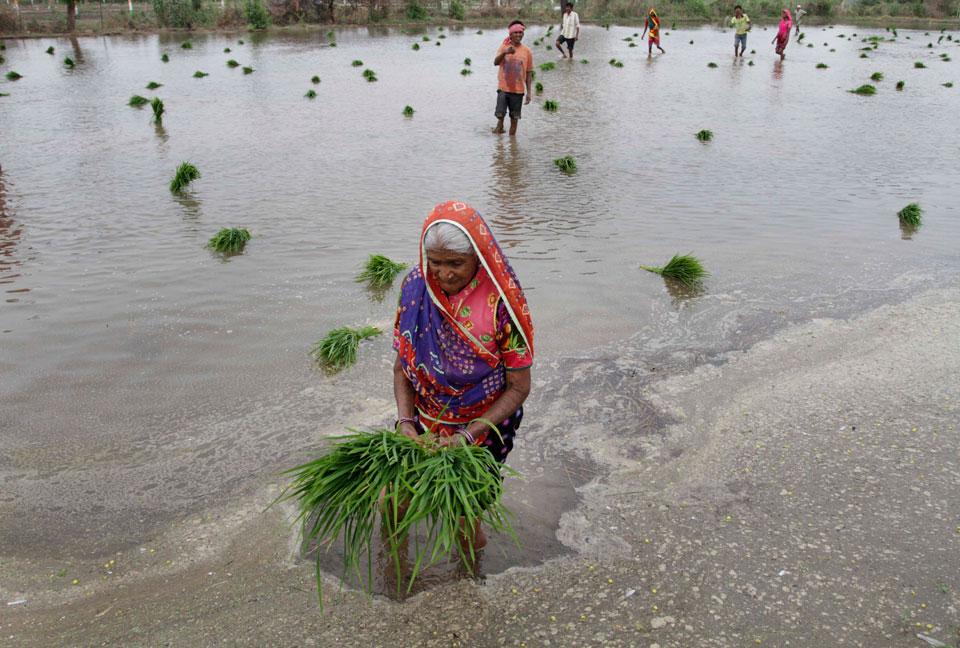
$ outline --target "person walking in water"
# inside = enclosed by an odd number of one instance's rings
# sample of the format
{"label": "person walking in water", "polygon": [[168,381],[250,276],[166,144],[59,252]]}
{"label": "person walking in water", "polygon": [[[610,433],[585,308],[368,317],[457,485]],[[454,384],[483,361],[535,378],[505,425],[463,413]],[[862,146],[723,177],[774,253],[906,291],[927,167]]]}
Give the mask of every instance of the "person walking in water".
{"label": "person walking in water", "polygon": [[661,53],[665,53],[665,50],[661,47],[659,34],[660,26],[660,20],[655,9],[651,8],[649,12],[641,39],[649,32],[648,45],[648,56],[652,54],[652,48],[655,44]]}
{"label": "person walking in water", "polygon": [[747,33],[751,30],[752,26],[749,16],[744,13],[741,6],[737,5],[734,10],[735,15],[730,20],[730,25],[735,28],[735,57],[742,56],[746,49]]}
{"label": "person walking in water", "polygon": [[779,55],[782,62],[785,58],[785,49],[789,41],[790,33],[792,25],[791,15],[788,9],[784,8],[782,12],[782,16],[779,25],[778,31],[772,42],[776,44],[775,52]]}
{"label": "person walking in water", "polygon": [[573,53],[576,40],[579,38],[580,24],[579,15],[573,10],[573,2],[567,2],[564,7],[560,33],[555,43],[556,47],[561,52],[561,58],[568,58],[561,46],[566,42],[569,58],[573,60]]}
{"label": "person walking in water", "polygon": [[795,23],[795,31],[796,35],[800,35],[800,31],[801,19],[808,13],[804,10],[803,10],[800,4],[798,4],[794,15]]}
{"label": "person walking in water", "polygon": [[523,105],[530,103],[532,96],[531,86],[532,81],[533,56],[530,49],[521,44],[525,29],[524,23],[516,19],[508,26],[508,36],[499,47],[493,64],[499,67],[497,100],[495,115],[498,121],[494,133],[504,133],[504,119],[508,111],[510,116],[510,135],[515,136]]}

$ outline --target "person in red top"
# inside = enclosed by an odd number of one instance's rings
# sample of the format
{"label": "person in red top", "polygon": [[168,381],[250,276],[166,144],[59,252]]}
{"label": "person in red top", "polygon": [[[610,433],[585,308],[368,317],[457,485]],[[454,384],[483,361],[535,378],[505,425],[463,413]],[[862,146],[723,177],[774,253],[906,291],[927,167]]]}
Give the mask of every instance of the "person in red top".
{"label": "person in red top", "polygon": [[508,27],[509,36],[499,47],[493,64],[499,66],[497,102],[495,112],[497,123],[494,133],[504,133],[504,119],[509,109],[510,121],[510,135],[515,136],[523,104],[529,104],[532,97],[531,87],[532,81],[533,57],[531,50],[521,43],[525,29],[524,23],[516,19]]}

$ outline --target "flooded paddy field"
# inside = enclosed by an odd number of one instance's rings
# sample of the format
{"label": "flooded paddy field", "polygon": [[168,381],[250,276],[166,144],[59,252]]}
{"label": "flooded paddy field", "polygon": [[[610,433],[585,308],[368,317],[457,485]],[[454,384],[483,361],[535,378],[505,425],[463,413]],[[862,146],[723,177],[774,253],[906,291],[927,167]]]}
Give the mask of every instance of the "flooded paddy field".
{"label": "flooded paddy field", "polygon": [[[553,60],[556,69],[536,72],[545,91],[525,108],[517,139],[492,135],[498,31],[460,31],[337,30],[335,48],[324,35],[191,36],[192,49],[181,49],[185,35],[8,41],[0,74],[18,71],[20,79],[0,83],[0,188],[0,544],[6,557],[52,566],[143,546],[170,524],[254,491],[346,427],[380,425],[393,419],[390,335],[364,345],[358,365],[332,377],[315,369],[306,352],[329,328],[344,325],[392,326],[395,291],[375,300],[352,279],[369,253],[412,262],[422,219],[440,201],[457,197],[477,207],[492,225],[526,288],[539,338],[535,388],[524,424],[531,440],[546,439],[568,423],[551,415],[551,399],[591,402],[629,382],[714,361],[795,321],[848,315],[958,279],[960,239],[956,162],[960,133],[953,125],[960,106],[958,63],[943,59],[960,53],[958,42],[906,29],[860,59],[863,37],[892,35],[856,27],[809,28],[781,65],[772,53],[773,29],[754,28],[744,61],[732,61],[733,33],[711,28],[664,30],[665,55],[647,59],[645,45],[629,48],[634,28],[587,26],[571,63],[541,45],[533,49],[536,64]],[[510,496],[544,515],[527,519],[520,535],[526,549],[491,562],[494,571],[565,551],[554,534],[559,516],[597,469],[571,443],[561,454],[527,446],[516,453],[517,467],[531,479]],[[694,252],[711,273],[702,295],[683,296],[637,266]],[[622,435],[656,434],[659,424],[641,403],[624,401],[601,412],[602,423]],[[224,226],[245,226],[254,235],[244,254],[224,260],[203,245]],[[166,187],[177,165],[189,159],[203,175],[179,198]],[[925,224],[911,236],[899,228],[896,212],[911,201],[924,206]],[[164,99],[163,127],[151,125],[149,110],[126,106],[131,94]],[[876,71],[885,75],[872,98],[850,94]],[[561,175],[552,162],[565,154],[577,158],[577,174]],[[255,69],[250,75],[226,66],[228,58]],[[542,37],[546,28],[532,25],[524,42]],[[715,133],[707,145],[693,137],[702,128]],[[556,114],[541,109],[547,98],[560,103]],[[375,84],[360,74],[375,69]]]}

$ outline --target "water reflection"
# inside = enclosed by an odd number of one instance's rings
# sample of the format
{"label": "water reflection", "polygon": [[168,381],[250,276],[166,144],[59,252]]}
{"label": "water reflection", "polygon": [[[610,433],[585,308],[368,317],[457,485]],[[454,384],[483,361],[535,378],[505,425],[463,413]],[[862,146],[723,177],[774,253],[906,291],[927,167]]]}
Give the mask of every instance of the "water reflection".
{"label": "water reflection", "polygon": [[917,232],[917,227],[904,222],[900,220],[899,225],[901,233],[901,240],[912,240],[913,235]]}
{"label": "water reflection", "polygon": [[687,301],[705,294],[705,289],[702,283],[691,285],[669,277],[663,277],[666,290],[671,295],[673,307],[680,307]]}
{"label": "water reflection", "polygon": [[184,216],[192,220],[198,220],[202,215],[202,201],[189,192],[174,193],[174,200],[181,205]]}
{"label": "water reflection", "polygon": [[[21,263],[16,254],[22,235],[22,227],[13,218],[12,213],[9,213],[6,196],[7,192],[2,170],[0,170],[0,284],[13,284],[20,275],[19,270]],[[6,290],[6,292],[25,292],[30,289]],[[14,299],[7,301],[18,301]]]}
{"label": "water reflection", "polygon": [[524,157],[517,139],[504,136],[499,138],[495,147],[491,168],[493,179],[490,192],[492,200],[491,205],[490,222],[496,229],[501,245],[506,248],[516,247],[521,241],[519,234],[529,223],[530,216],[524,213],[523,204],[530,184],[524,173]]}

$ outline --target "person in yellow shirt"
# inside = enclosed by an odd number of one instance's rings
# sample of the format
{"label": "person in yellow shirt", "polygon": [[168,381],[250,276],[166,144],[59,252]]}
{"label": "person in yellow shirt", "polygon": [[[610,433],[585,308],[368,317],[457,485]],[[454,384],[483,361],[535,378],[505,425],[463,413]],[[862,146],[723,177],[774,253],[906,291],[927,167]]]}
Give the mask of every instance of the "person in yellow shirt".
{"label": "person in yellow shirt", "polygon": [[743,11],[741,6],[737,5],[734,10],[735,15],[730,20],[730,25],[735,28],[735,57],[742,56],[746,48],[747,34],[751,29],[752,25],[749,17]]}

